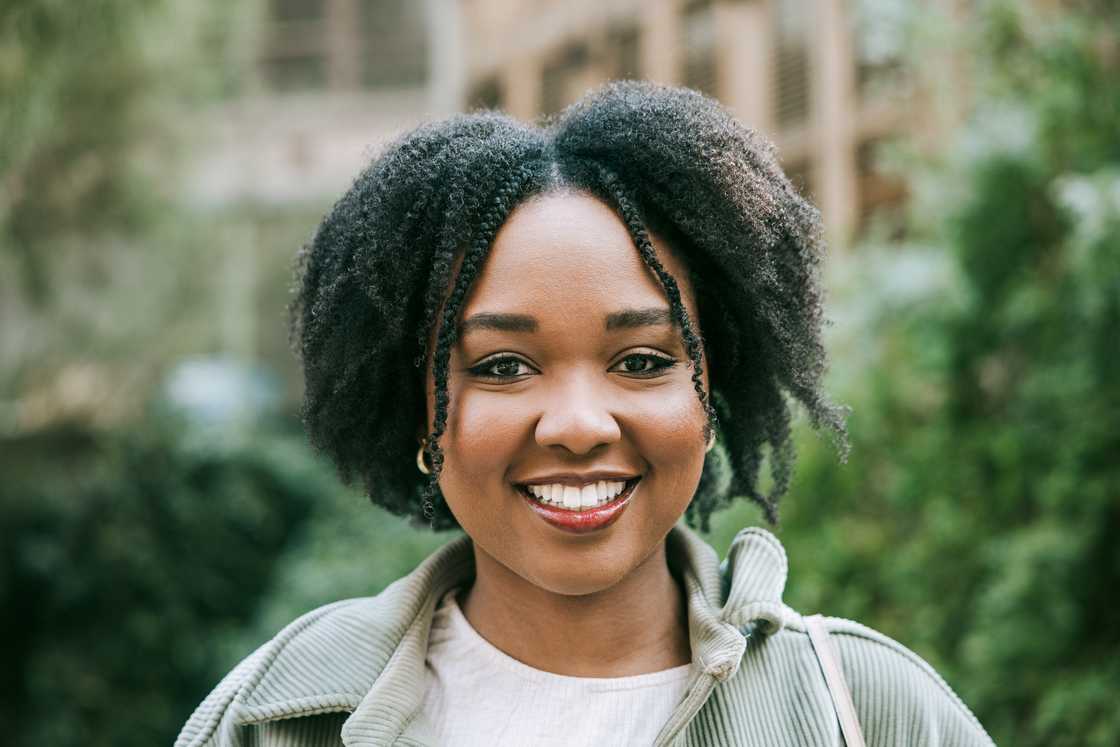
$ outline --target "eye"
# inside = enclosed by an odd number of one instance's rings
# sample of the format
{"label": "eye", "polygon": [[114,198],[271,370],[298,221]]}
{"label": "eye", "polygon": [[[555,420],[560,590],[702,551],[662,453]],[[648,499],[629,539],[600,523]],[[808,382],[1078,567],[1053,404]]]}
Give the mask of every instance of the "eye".
{"label": "eye", "polygon": [[623,358],[616,366],[624,373],[637,377],[650,378],[660,375],[677,364],[677,360],[665,356],[648,353],[633,353]]}
{"label": "eye", "polygon": [[516,379],[533,373],[535,369],[519,358],[508,356],[500,356],[485,360],[467,370],[476,377],[493,381],[500,381]]}

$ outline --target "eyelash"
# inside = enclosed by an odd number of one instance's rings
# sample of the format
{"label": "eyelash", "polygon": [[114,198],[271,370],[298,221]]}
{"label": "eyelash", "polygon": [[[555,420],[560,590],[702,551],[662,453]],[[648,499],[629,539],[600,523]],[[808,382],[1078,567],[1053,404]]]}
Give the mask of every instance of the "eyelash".
{"label": "eyelash", "polygon": [[[676,365],[678,361],[675,359],[650,353],[633,353],[622,358],[619,363],[635,358],[647,360],[653,363],[654,367],[647,370],[638,372],[632,371],[626,373],[629,377],[644,378],[654,378]],[[494,381],[512,381],[526,374],[521,374],[510,376],[500,376],[488,372],[499,364],[512,362],[528,366],[522,359],[508,355],[486,360],[468,369],[469,373],[477,377]]]}

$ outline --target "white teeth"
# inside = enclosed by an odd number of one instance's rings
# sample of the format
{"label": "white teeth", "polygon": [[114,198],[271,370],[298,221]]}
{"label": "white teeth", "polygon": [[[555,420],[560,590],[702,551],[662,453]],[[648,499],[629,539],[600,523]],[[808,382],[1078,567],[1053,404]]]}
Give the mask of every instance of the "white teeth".
{"label": "white teeth", "polygon": [[597,502],[601,505],[607,503],[615,496],[610,489],[610,483],[606,481],[600,481],[596,484]]}
{"label": "white teeth", "polygon": [[542,502],[571,509],[584,509],[604,505],[617,497],[624,489],[626,485],[625,481],[614,481],[603,480],[583,486],[582,488],[558,483],[548,484],[537,484],[525,486],[526,491]]}

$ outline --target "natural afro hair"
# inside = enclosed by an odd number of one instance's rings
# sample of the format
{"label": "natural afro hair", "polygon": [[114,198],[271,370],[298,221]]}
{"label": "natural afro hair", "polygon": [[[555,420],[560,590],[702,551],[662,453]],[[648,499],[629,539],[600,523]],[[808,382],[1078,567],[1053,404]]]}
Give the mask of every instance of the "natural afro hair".
{"label": "natural afro hair", "polygon": [[[457,335],[457,317],[500,227],[520,201],[557,189],[585,191],[612,206],[628,229],[639,254],[661,282],[691,360],[694,386],[719,444],[707,456],[698,488],[685,517],[706,531],[711,512],[744,495],[761,506],[769,522],[777,522],[777,501],[789,488],[794,460],[789,396],[803,404],[814,428],[829,427],[846,458],[845,408],[832,404],[821,389],[827,358],[820,338],[823,316],[819,269],[822,247],[819,212],[800,196],[778,166],[771,144],[736,121],[720,104],[692,90],[622,81],[599,88],[542,126],[527,125],[494,111],[460,115],[421,126],[391,143],[332,208],[297,261],[297,293],[291,307],[292,342],[303,363],[306,387],[302,414],[313,444],[332,458],[347,484],[360,479],[374,503],[442,529],[457,525],[437,486],[443,455],[439,441],[447,422],[449,357]],[[689,320],[675,280],[659,263],[649,243],[649,231],[663,238],[685,262],[696,294],[700,320]],[[426,420],[424,376],[431,333],[436,339],[431,364],[435,387],[434,429],[426,438],[432,473],[426,478],[416,469],[417,430]],[[769,447],[773,485],[768,496],[757,488],[765,445]],[[709,362],[710,395],[701,385],[701,350]]]}

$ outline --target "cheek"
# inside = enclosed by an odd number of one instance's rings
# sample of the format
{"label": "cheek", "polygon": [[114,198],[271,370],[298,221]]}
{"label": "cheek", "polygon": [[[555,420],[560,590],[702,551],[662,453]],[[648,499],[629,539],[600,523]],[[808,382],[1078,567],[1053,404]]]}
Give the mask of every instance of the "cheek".
{"label": "cheek", "polygon": [[453,388],[451,395],[452,403],[445,433],[442,439],[445,459],[441,485],[446,481],[447,487],[444,493],[456,493],[467,487],[494,489],[497,483],[508,481],[507,471],[525,437],[529,414],[512,398],[499,393]]}
{"label": "cheek", "polygon": [[703,433],[706,417],[690,380],[687,386],[667,387],[656,396],[645,396],[634,402],[634,408],[628,413],[629,425],[628,429],[640,454],[657,480],[659,494],[678,497],[681,509],[687,505],[699,481],[705,455]]}
{"label": "cheek", "polygon": [[[532,448],[534,422],[542,415],[535,398],[454,386],[453,381],[448,421],[442,441],[445,461],[440,480],[442,491],[454,510],[469,508],[471,512],[499,509],[505,485],[511,479],[508,471],[526,447]],[[643,391],[615,391],[610,409],[623,430],[624,449],[631,454],[631,465],[649,470],[661,499],[657,502],[658,514],[682,513],[698,485],[705,455],[703,432],[706,416],[689,378]]]}

